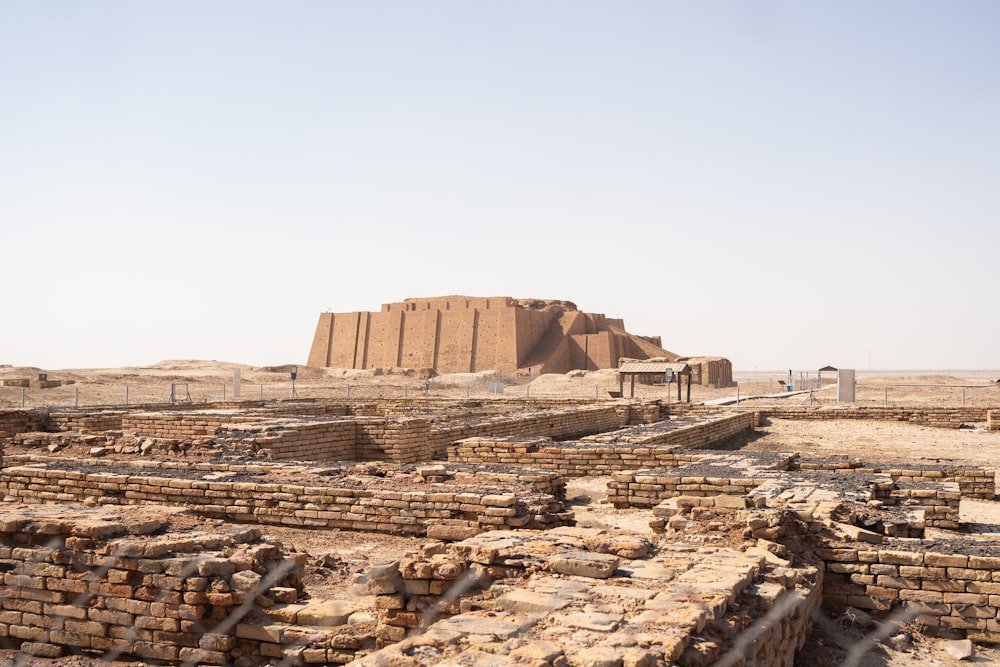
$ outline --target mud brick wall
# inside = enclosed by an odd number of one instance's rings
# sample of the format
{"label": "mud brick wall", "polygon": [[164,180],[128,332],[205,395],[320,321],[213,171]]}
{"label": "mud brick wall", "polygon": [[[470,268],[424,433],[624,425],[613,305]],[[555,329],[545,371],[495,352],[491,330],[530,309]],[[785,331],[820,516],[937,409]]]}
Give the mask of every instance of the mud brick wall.
{"label": "mud brick wall", "polygon": [[104,541],[101,537],[108,525],[74,526],[71,535],[51,534],[62,529],[58,524],[44,524],[45,534],[18,532],[23,522],[4,521],[0,531],[0,565],[3,569],[4,596],[0,597],[0,645],[17,648],[26,655],[55,658],[82,651],[115,653],[136,658],[195,664],[231,664],[249,651],[246,644],[237,645],[234,625],[226,621],[230,616],[239,619],[238,608],[248,595],[267,595],[267,590],[247,592],[237,579],[256,580],[276,572],[275,585],[300,575],[304,559],[288,559],[273,545],[257,543],[257,530],[244,531],[236,538],[220,535],[133,537]]}
{"label": "mud brick wall", "polygon": [[826,575],[823,597],[824,606],[836,612],[847,606],[884,612],[900,606],[913,608],[919,612],[914,621],[932,631],[959,631],[975,642],[1000,643],[1000,557],[931,552],[839,548],[835,549],[820,549],[816,552],[825,562]]}
{"label": "mud brick wall", "polygon": [[424,418],[400,418],[394,419],[372,418],[357,418],[356,422],[356,457],[361,460],[389,460],[399,463],[412,463],[429,460],[433,457],[435,440],[432,436],[431,420]]}
{"label": "mud brick wall", "polygon": [[697,460],[698,456],[677,454],[675,447],[640,447],[628,445],[609,445],[593,443],[555,443],[548,439],[492,438],[473,438],[458,442],[448,453],[449,462],[482,465],[523,466],[557,471],[568,477],[605,474],[655,465],[661,467],[673,467]]}
{"label": "mud brick wall", "polygon": [[[344,403],[319,402],[308,399],[300,399],[291,401],[285,401],[275,404],[269,404],[255,401],[250,403],[254,406],[251,412],[264,416],[299,416],[322,417],[345,417],[354,414],[350,406]],[[214,405],[224,409],[247,410],[247,402],[218,403]]]}
{"label": "mud brick wall", "polygon": [[[447,450],[449,462],[476,464],[514,465],[556,470],[569,477],[602,474],[646,468],[673,468],[699,459],[693,455],[679,454],[677,450],[704,448],[733,435],[752,428],[753,414],[743,413],[709,417],[692,417],[694,423],[660,422],[643,427],[632,427],[570,443],[555,443],[544,438],[484,437],[461,440]],[[686,491],[674,487],[673,491]]]}
{"label": "mud brick wall", "polygon": [[253,423],[263,421],[262,417],[230,413],[146,413],[127,414],[123,416],[121,427],[123,431],[146,437],[189,440],[214,436],[218,430],[241,424]]}
{"label": "mud brick wall", "polygon": [[88,433],[117,430],[121,430],[123,419],[125,413],[121,411],[104,411],[95,413],[89,412],[50,413],[50,426],[58,431],[68,431]]}
{"label": "mud brick wall", "polygon": [[494,485],[498,483],[515,483],[527,485],[544,494],[548,494],[560,500],[565,500],[566,486],[565,478],[559,473],[541,470],[527,470],[509,469],[498,471],[494,469],[478,470],[457,470],[449,465],[448,471],[457,481],[463,484]]}
{"label": "mud brick wall", "polygon": [[996,431],[1000,430],[1000,410],[990,410],[987,414],[987,430],[992,431]]}
{"label": "mud brick wall", "polygon": [[681,496],[701,497],[718,496],[744,496],[773,477],[763,478],[718,478],[698,476],[680,476],[671,470],[661,469],[616,473],[608,484],[608,502],[613,504],[616,508],[641,507],[654,507],[663,500]]}
{"label": "mud brick wall", "polygon": [[[587,616],[586,606],[618,609],[609,615],[619,616],[614,638],[598,644],[592,652],[537,661],[544,664],[708,665],[717,654],[699,653],[707,626],[718,655],[740,650],[739,665],[790,665],[811,629],[813,615],[820,605],[821,572],[810,566],[782,567],[780,576],[773,576],[775,567],[762,558],[723,550],[702,549],[696,557],[689,548],[689,563],[682,553],[663,553],[678,570],[675,589],[651,579],[639,584],[627,577],[617,579],[614,572],[600,573],[573,566],[597,562],[627,563],[630,559],[586,550],[583,541],[564,534],[560,546],[543,547],[547,536],[538,534],[539,550],[512,545],[518,537],[500,537],[493,545],[474,538],[441,549],[431,546],[400,560],[380,565],[367,573],[368,591],[376,594],[376,642],[383,648],[363,661],[368,665],[398,664],[417,647],[449,646],[460,653],[481,653],[494,627],[515,647],[531,644],[535,624],[550,629]],[[753,618],[768,617],[767,629],[747,628]],[[516,664],[533,662],[528,654],[510,653]],[[423,630],[430,619],[439,620],[441,632]],[[572,572],[563,579],[548,578],[548,572]],[[573,639],[600,641],[602,633],[583,639],[579,630]],[[800,596],[798,604],[786,604],[794,593]],[[605,615],[597,614],[593,621],[608,623]],[[466,591],[457,597],[454,588]]]}
{"label": "mud brick wall", "polygon": [[431,421],[423,418],[406,418],[388,419],[380,417],[359,417],[323,422],[287,419],[266,421],[217,430],[218,437],[234,441],[245,447],[251,444],[268,452],[271,458],[282,460],[308,460],[331,461],[362,460],[383,460],[401,463],[412,463],[432,459]]}
{"label": "mud brick wall", "polygon": [[818,419],[822,420],[845,419],[852,419],[907,422],[931,427],[956,428],[963,424],[986,422],[988,409],[972,407],[939,408],[935,407],[892,407],[858,406],[846,408],[772,407],[753,409],[762,417],[785,419]]}
{"label": "mud brick wall", "polygon": [[96,503],[102,505],[136,505],[153,504],[186,506],[203,515],[237,522],[283,525],[310,528],[334,528],[405,535],[425,535],[430,527],[443,526],[479,531],[506,528],[543,528],[570,524],[573,518],[562,502],[548,494],[497,492],[483,486],[477,491],[468,489],[396,491],[259,482],[212,481],[159,476],[151,470],[149,474],[118,472],[110,466],[107,472],[81,472],[25,466],[5,468],[0,475],[0,493],[30,503]]}
{"label": "mud brick wall", "polygon": [[585,441],[604,442],[625,442],[635,445],[667,445],[680,448],[690,449],[705,448],[734,435],[753,429],[756,423],[754,416],[748,413],[718,414],[694,416],[642,426],[636,426],[581,438]]}
{"label": "mud brick wall", "polygon": [[991,500],[996,499],[996,473],[994,469],[974,467],[958,467],[939,465],[912,465],[908,468],[888,467],[878,463],[853,460],[836,461],[799,459],[795,461],[789,469],[794,470],[818,470],[842,473],[875,473],[888,475],[895,482],[908,483],[912,482],[935,483],[957,483],[961,497]]}
{"label": "mud brick wall", "polygon": [[353,421],[343,420],[334,422],[306,422],[290,424],[277,428],[270,426],[262,426],[259,434],[239,429],[238,436],[244,443],[251,441],[268,452],[271,458],[281,460],[333,460],[337,461],[356,460],[356,426]]}
{"label": "mud brick wall", "polygon": [[0,440],[12,437],[20,433],[45,430],[44,427],[48,422],[48,415],[43,413],[37,413],[20,410],[13,410],[9,411],[0,411]]}
{"label": "mud brick wall", "polygon": [[619,428],[627,424],[628,414],[614,405],[601,405],[577,408],[559,409],[538,413],[486,418],[475,423],[445,424],[432,429],[435,440],[434,456],[446,457],[448,445],[457,441],[475,437],[546,436],[552,438],[572,438]]}
{"label": "mud brick wall", "polygon": [[954,530],[959,527],[959,510],[961,495],[958,485],[953,483],[945,483],[933,486],[926,484],[898,482],[885,503],[924,513],[924,526]]}

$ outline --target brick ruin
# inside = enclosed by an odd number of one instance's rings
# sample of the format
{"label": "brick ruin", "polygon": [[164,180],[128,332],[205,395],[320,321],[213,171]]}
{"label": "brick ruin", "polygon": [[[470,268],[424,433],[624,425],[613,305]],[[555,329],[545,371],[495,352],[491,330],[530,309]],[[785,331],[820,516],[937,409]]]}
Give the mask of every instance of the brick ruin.
{"label": "brick ruin", "polygon": [[[648,401],[410,400],[214,404],[171,409],[0,413],[0,435],[6,448],[0,482],[6,503],[0,513],[0,645],[43,658],[82,652],[133,657],[172,664],[297,665],[595,665],[706,665],[735,654],[744,665],[791,665],[820,608],[831,614],[858,608],[876,615],[902,610],[928,631],[1000,644],[1000,562],[994,541],[957,533],[961,499],[996,499],[995,469],[954,463],[887,465],[855,459],[811,459],[795,452],[757,453],[713,449],[770,418],[843,419],[846,411],[823,409],[713,409]],[[370,569],[354,583],[365,595],[313,600],[303,582],[304,555],[265,537],[267,525],[380,532],[426,537],[425,547]],[[649,510],[649,530],[639,533],[576,526],[565,480],[591,474],[611,475],[607,500],[615,507]],[[907,420],[950,429],[969,422],[996,424],[996,410],[927,408],[865,409],[866,419]],[[949,538],[925,538],[927,528],[951,531]],[[66,457],[75,446],[91,456]]]}
{"label": "brick ruin", "polygon": [[396,303],[383,304],[380,312],[321,313],[308,358],[308,366],[359,369],[387,367],[432,369],[438,373],[457,373],[493,370],[512,376],[617,368],[621,358],[685,360],[693,367],[693,382],[726,386],[732,381],[731,363],[720,357],[681,357],[662,348],[659,336],[640,336],[626,332],[623,320],[578,310],[575,304],[567,301],[489,297],[452,296],[433,298],[412,298]]}

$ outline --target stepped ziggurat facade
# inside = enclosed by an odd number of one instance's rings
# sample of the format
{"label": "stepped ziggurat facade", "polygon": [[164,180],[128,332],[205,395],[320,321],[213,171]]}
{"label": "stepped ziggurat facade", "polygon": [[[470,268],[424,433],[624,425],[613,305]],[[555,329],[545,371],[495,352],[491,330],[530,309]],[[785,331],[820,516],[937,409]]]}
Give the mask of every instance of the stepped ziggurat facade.
{"label": "stepped ziggurat facade", "polygon": [[621,359],[659,359],[690,364],[694,383],[730,384],[733,372],[729,361],[718,357],[685,358],[663,348],[659,336],[640,336],[626,332],[623,320],[581,311],[569,301],[491,297],[448,296],[431,298],[412,298],[396,303],[383,304],[380,312],[321,313],[308,359],[308,366],[354,369],[395,368],[433,369],[436,373],[457,373],[496,370],[507,375],[528,375],[617,368]]}

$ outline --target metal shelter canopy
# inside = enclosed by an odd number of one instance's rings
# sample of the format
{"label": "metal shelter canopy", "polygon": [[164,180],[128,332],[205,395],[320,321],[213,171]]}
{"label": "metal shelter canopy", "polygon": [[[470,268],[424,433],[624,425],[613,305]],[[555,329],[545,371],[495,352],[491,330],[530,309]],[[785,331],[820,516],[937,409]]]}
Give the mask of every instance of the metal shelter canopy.
{"label": "metal shelter canopy", "polygon": [[818,369],[817,388],[822,388],[822,383],[823,373],[832,371],[836,374],[838,371],[838,369],[830,365],[828,365]]}
{"label": "metal shelter canopy", "polygon": [[[687,363],[681,362],[653,361],[642,361],[631,360],[627,361],[621,361],[618,369],[619,387],[619,393],[623,396],[624,381],[625,375],[630,377],[630,397],[634,397],[635,376],[661,376],[666,378],[668,374],[672,376],[687,376],[687,402],[690,402],[691,382],[691,368]],[[678,380],[677,387],[677,400],[681,402],[681,388],[682,380]]]}

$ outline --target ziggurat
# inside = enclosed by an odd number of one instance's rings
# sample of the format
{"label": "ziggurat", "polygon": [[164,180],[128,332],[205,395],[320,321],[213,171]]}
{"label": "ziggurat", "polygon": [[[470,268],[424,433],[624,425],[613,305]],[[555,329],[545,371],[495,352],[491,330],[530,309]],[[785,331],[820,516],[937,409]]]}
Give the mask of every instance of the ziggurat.
{"label": "ziggurat", "polygon": [[593,370],[617,367],[621,358],[679,360],[679,356],[663,348],[659,336],[639,336],[626,331],[623,320],[581,311],[569,301],[489,297],[448,296],[429,298],[410,298],[401,302],[384,304],[378,312],[321,313],[308,359],[309,366],[360,369],[384,367],[430,368],[439,373],[474,372],[494,369],[507,374],[563,373],[576,369]]}

